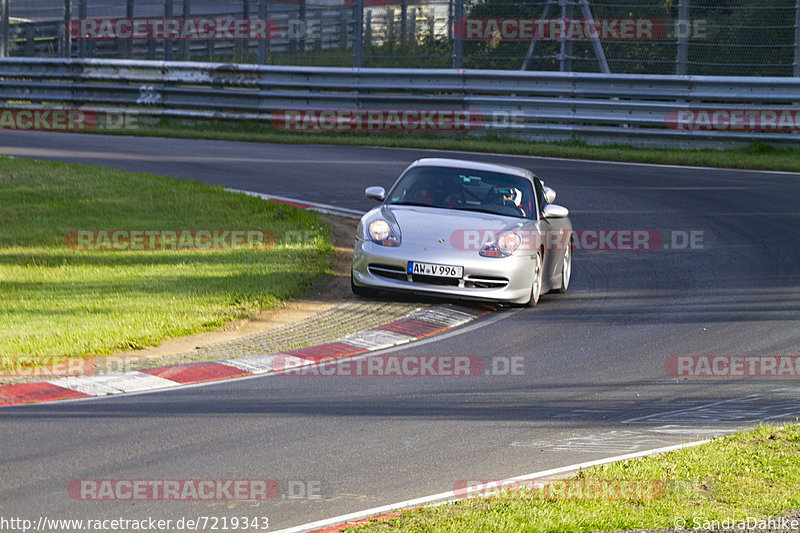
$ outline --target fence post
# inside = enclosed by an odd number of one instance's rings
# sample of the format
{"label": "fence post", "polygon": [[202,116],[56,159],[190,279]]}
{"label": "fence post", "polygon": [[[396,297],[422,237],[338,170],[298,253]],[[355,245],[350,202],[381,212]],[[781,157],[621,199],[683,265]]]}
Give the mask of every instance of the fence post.
{"label": "fence post", "polygon": [[307,29],[306,12],[306,0],[299,0],[299,17],[301,22],[302,32],[301,37],[299,40],[299,51],[304,54],[305,50],[306,38],[305,38],[308,28]]}
{"label": "fence post", "polygon": [[25,30],[25,56],[30,57],[35,57],[36,53],[35,49],[36,39],[36,31],[37,29],[35,23],[27,23]]}
{"label": "fence post", "polygon": [[795,44],[794,51],[793,77],[800,77],[800,0],[796,0],[795,9],[795,21],[794,44]]}
{"label": "fence post", "polygon": [[364,22],[363,13],[363,0],[353,0],[353,68],[361,68],[363,65],[363,26]]}
{"label": "fence post", "polygon": [[372,21],[373,11],[368,11],[366,14],[366,21],[364,33],[365,37],[366,47],[370,47],[372,43]]}
{"label": "fence post", "polygon": [[340,24],[339,22],[340,29],[339,42],[339,46],[342,50],[346,50],[348,43],[348,21],[349,17],[346,9],[341,11]]}
{"label": "fence post", "polygon": [[[164,61],[172,61],[172,41],[166,39],[166,30],[163,43],[164,49]],[[166,19],[171,19],[173,15],[172,4],[172,0],[165,0],[164,7],[164,17],[166,23]]]}
{"label": "fence post", "polygon": [[[131,19],[134,17],[134,0],[126,0],[126,18]],[[132,39],[127,40],[125,45],[126,55],[129,59],[133,57],[134,47],[134,43]]]}
{"label": "fence post", "polygon": [[[87,0],[79,0],[78,7],[78,19],[85,19],[87,16]],[[85,36],[81,35],[78,45],[78,56],[83,59],[86,55],[86,43]]]}
{"label": "fence post", "polygon": [[10,8],[9,4],[10,0],[0,0],[0,31],[3,35],[0,35],[0,57],[9,57],[9,45],[10,41],[9,37],[10,25]]}
{"label": "fence post", "polygon": [[687,75],[688,69],[689,27],[690,29],[689,12],[689,0],[679,0],[678,20],[676,24],[677,50],[675,75]]}
{"label": "fence post", "polygon": [[[245,39],[236,41],[236,47],[240,55],[240,61],[244,62],[246,60],[242,56],[247,54],[249,51],[249,40]],[[242,0],[242,19],[248,19],[250,15],[250,5],[249,0]]]}
{"label": "fence post", "polygon": [[401,38],[400,40],[402,45],[407,44],[408,17],[408,0],[401,0]]}
{"label": "fence post", "polygon": [[[267,49],[268,39],[263,39],[258,41],[258,64],[267,64]],[[259,6],[258,4],[259,14],[259,18],[263,20],[267,18],[267,0],[259,0]],[[268,37],[269,39],[269,32]]]}
{"label": "fence post", "polygon": [[[559,63],[561,72],[572,72],[572,54],[573,48],[572,41],[568,38],[562,38],[560,44],[560,52]],[[573,10],[572,0],[560,0],[561,8],[561,16],[568,28],[570,18],[572,18]]]}
{"label": "fence post", "polygon": [[72,13],[71,0],[64,0],[64,32],[61,45],[62,46],[61,53],[62,56],[67,58],[71,57],[71,43],[70,28]]}
{"label": "fence post", "polygon": [[407,41],[411,43],[412,45],[416,45],[416,22],[417,8],[411,8],[409,21]]}
{"label": "fence post", "polygon": [[452,68],[457,69],[462,68],[463,60],[463,42],[455,26],[461,22],[464,16],[463,0],[454,0],[453,18],[450,22],[450,30],[453,41]]}
{"label": "fence post", "polygon": [[[183,60],[187,61],[190,60],[191,51],[190,42],[188,39],[183,39],[181,45],[181,53]],[[183,0],[182,12],[182,16],[185,20],[191,18],[191,0]]]}

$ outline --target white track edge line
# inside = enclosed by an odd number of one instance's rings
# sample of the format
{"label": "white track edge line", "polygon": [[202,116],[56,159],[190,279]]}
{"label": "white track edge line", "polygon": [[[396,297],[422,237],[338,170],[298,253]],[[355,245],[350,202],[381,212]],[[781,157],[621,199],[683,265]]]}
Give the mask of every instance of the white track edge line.
{"label": "white track edge line", "polygon": [[[460,500],[465,498],[456,496],[455,490],[395,503],[335,517],[275,531],[274,533],[301,533],[317,529],[339,525],[356,520],[360,520],[394,511],[406,509],[432,503],[440,504]],[[565,466],[506,479],[510,482],[524,481],[556,475],[605,464],[679,450],[708,443],[710,439],[697,441],[664,447],[591,461]]]}
{"label": "white track edge line", "polygon": [[225,189],[230,192],[239,193],[257,197],[266,200],[276,200],[306,205],[314,209],[319,211],[359,218],[364,214],[364,211],[341,207],[298,199],[245,190],[230,188]]}

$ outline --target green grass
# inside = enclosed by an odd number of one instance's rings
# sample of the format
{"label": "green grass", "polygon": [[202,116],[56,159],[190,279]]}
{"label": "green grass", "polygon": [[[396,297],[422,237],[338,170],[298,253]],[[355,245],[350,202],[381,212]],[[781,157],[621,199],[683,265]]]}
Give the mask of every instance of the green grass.
{"label": "green grass", "polygon": [[792,171],[800,172],[800,149],[775,147],[757,143],[743,147],[724,150],[706,149],[669,149],[641,148],[617,145],[592,146],[576,141],[556,143],[534,142],[491,134],[479,137],[462,134],[453,135],[428,133],[360,133],[353,132],[325,133],[288,132],[276,130],[270,124],[251,122],[199,121],[189,124],[172,120],[161,120],[137,130],[126,130],[118,133],[133,135],[300,144],[324,144],[362,146],[375,146],[470,151],[583,159],[718,167]]}
{"label": "green grass", "polygon": [[[332,245],[327,226],[313,213],[191,181],[78,165],[0,158],[0,356],[97,355],[158,343],[167,338],[216,329],[232,320],[254,316],[258,311],[305,294],[317,277],[329,270]],[[264,229],[274,231],[280,241],[269,249],[120,251],[84,251],[67,248],[64,234],[73,229]],[[287,231],[304,231],[309,238],[303,243],[286,243]]]}
{"label": "green grass", "polygon": [[643,497],[636,501],[566,498],[545,500],[535,488],[505,491],[489,497],[469,499],[436,507],[405,512],[398,517],[384,521],[374,521],[365,526],[345,530],[351,532],[479,532],[486,531],[565,532],[611,531],[673,527],[682,518],[689,529],[697,527],[695,520],[743,520],[749,517],[774,517],[785,511],[800,508],[800,425],[789,425],[781,427],[764,426],[715,440],[708,444],[659,455],[590,468],[579,473],[579,477],[588,480],[606,480],[608,486],[619,480],[662,480],[664,489],[656,498]]}

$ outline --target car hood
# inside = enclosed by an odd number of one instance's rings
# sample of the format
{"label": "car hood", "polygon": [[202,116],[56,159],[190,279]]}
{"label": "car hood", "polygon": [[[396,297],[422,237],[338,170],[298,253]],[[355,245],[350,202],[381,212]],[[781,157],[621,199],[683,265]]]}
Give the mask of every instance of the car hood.
{"label": "car hood", "polygon": [[437,242],[441,239],[457,248],[461,248],[460,243],[464,242],[466,233],[468,241],[470,233],[475,239],[478,231],[481,239],[488,233],[493,234],[498,232],[522,227],[533,221],[526,219],[469,211],[412,206],[397,206],[387,205],[382,208],[391,214],[400,226],[403,244],[427,244]]}

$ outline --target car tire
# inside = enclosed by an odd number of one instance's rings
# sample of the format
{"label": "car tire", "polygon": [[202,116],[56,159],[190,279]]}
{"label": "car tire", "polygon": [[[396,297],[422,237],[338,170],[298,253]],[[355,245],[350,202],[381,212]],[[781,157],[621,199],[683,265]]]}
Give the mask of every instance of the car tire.
{"label": "car tire", "polygon": [[568,246],[564,254],[564,257],[562,263],[561,286],[559,289],[559,293],[563,293],[567,292],[571,277],[572,261],[572,252],[571,247]]}
{"label": "car tire", "polygon": [[530,299],[527,304],[528,307],[534,307],[537,305],[542,292],[543,276],[543,263],[542,254],[540,251],[536,256],[533,269],[533,276]]}
{"label": "car tire", "polygon": [[354,283],[352,271],[351,272],[351,291],[356,295],[360,297],[372,297],[377,296],[379,290],[370,288],[358,286]]}

